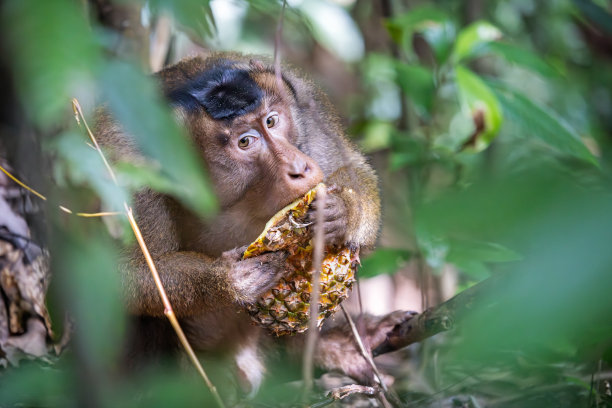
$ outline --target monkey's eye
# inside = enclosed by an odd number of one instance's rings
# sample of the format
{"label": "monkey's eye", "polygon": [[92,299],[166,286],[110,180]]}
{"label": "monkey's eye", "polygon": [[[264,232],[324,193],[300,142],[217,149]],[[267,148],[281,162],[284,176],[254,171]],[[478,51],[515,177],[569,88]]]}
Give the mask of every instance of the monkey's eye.
{"label": "monkey's eye", "polygon": [[273,127],[277,124],[279,120],[279,116],[278,113],[274,112],[272,112],[266,119],[266,125],[268,128],[272,128]]}
{"label": "monkey's eye", "polygon": [[242,148],[240,149],[245,149],[249,147],[257,140],[256,136],[250,135],[242,135],[238,142],[238,147]]}

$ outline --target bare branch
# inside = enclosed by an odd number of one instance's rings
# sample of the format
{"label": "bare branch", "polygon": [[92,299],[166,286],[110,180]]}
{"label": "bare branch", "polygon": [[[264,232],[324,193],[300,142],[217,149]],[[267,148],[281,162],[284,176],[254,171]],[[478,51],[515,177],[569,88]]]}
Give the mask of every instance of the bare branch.
{"label": "bare branch", "polygon": [[490,291],[491,287],[499,282],[499,275],[485,280],[458,294],[452,298],[445,302],[426,310],[422,313],[411,318],[395,326],[387,335],[385,340],[374,348],[373,355],[376,356],[401,349],[413,343],[421,341],[443,331],[447,331],[453,328],[456,320],[462,315],[475,307],[475,301],[481,293],[486,293]]}
{"label": "bare branch", "polygon": [[312,289],[310,298],[309,325],[307,338],[303,361],[304,397],[311,391],[313,384],[314,360],[314,354],[318,336],[318,320],[320,289],[320,278],[322,267],[325,243],[325,234],[323,226],[324,222],[324,211],[327,191],[325,186],[319,186],[317,189],[316,198],[319,204],[317,208],[315,225],[312,281]]}

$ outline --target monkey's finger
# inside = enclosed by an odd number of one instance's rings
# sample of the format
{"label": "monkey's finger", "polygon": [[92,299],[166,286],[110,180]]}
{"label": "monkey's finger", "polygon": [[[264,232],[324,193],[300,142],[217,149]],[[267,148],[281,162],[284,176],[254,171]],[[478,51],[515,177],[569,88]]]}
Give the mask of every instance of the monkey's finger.
{"label": "monkey's finger", "polygon": [[335,226],[325,231],[325,240],[327,244],[336,245],[344,244],[346,240],[346,228],[339,226]]}
{"label": "monkey's finger", "polygon": [[244,253],[247,248],[247,246],[241,246],[243,247],[234,248],[230,250],[223,252],[221,256],[226,259],[235,260],[237,261],[242,259]]}
{"label": "monkey's finger", "polygon": [[334,231],[345,231],[346,229],[346,223],[341,219],[336,219],[338,220],[329,221],[324,224],[324,232],[326,233]]}
{"label": "monkey's finger", "polygon": [[[325,222],[339,220],[346,222],[346,215],[347,217],[346,211],[344,207],[340,208],[334,206],[325,208],[324,213],[324,218]],[[306,218],[308,222],[316,222],[316,210],[308,212]]]}
{"label": "monkey's finger", "polygon": [[346,222],[346,218],[347,216],[346,211],[343,211],[337,208],[331,208],[326,211],[326,212],[324,217],[326,221],[326,222],[333,221],[341,221],[344,223]]}

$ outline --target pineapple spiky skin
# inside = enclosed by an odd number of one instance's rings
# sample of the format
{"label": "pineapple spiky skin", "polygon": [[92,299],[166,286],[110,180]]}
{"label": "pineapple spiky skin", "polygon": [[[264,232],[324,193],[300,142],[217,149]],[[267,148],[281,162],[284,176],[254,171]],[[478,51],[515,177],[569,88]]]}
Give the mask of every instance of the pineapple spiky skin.
{"label": "pineapple spiky skin", "polygon": [[[310,312],[310,297],[312,289],[312,263],[313,251],[312,238],[313,234],[312,227],[305,220],[308,209],[316,194],[317,186],[302,197],[281,210],[267,223],[263,233],[248,247],[243,256],[246,259],[266,252],[284,250],[289,252],[284,273],[278,284],[265,294],[255,303],[247,305],[247,310],[255,322],[265,327],[277,336],[307,331]],[[355,254],[348,248],[326,247],[320,281],[319,312],[317,318],[317,326],[320,327],[323,321],[337,310],[341,302],[346,299],[355,280],[355,265],[353,261]]]}

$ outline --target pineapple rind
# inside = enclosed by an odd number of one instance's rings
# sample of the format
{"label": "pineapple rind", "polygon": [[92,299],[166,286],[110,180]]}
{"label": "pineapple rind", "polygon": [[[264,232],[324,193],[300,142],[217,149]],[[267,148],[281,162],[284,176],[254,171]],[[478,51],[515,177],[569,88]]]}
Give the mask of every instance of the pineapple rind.
{"label": "pineapple rind", "polygon": [[[269,251],[285,250],[289,252],[285,272],[278,284],[253,304],[247,305],[247,310],[255,322],[265,327],[277,336],[304,332],[308,327],[312,272],[311,274],[313,250],[311,226],[306,224],[305,218],[309,205],[315,198],[317,186],[300,198],[278,212],[267,224],[263,232],[245,251],[243,259],[253,257]],[[326,249],[321,276],[320,289],[319,312],[317,318],[317,326],[320,327],[324,320],[337,310],[341,301],[346,299],[354,281],[355,270],[352,261],[355,254],[348,248],[338,248],[328,247]]]}

